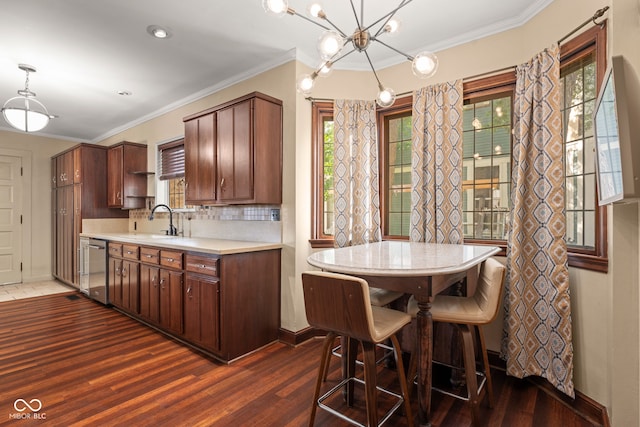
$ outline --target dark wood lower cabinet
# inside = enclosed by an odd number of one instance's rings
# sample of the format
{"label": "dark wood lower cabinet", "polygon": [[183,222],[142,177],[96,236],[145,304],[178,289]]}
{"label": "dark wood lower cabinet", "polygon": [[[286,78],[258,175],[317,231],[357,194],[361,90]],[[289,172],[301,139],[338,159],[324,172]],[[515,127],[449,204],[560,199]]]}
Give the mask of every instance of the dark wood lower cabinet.
{"label": "dark wood lower cabinet", "polygon": [[160,289],[159,285],[160,277],[160,271],[159,267],[142,264],[140,266],[140,316],[145,320],[157,325],[160,323]]}
{"label": "dark wood lower cabinet", "polygon": [[109,283],[110,301],[113,305],[131,315],[203,350],[223,361],[228,362],[277,340],[280,321],[280,249],[218,256],[204,253],[182,252],[147,246],[137,247],[116,242],[109,242]]}
{"label": "dark wood lower cabinet", "polygon": [[183,311],[182,303],[183,283],[183,273],[176,271],[165,269],[160,269],[160,290],[159,294],[160,306],[160,326],[167,331],[181,335],[183,331],[183,323],[182,319]]}
{"label": "dark wood lower cabinet", "polygon": [[188,273],[186,275],[184,301],[184,337],[189,341],[197,343],[207,350],[214,352],[220,352],[220,332],[219,327],[220,305],[220,281],[216,278],[196,274]]}

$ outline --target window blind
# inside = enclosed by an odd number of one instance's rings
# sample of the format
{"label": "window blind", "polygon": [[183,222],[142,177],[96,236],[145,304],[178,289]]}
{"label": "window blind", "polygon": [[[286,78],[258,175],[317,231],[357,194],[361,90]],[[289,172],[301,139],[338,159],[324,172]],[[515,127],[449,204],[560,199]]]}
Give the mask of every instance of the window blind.
{"label": "window blind", "polygon": [[167,180],[180,177],[184,177],[185,169],[184,139],[178,140],[163,144],[158,146],[159,154],[158,171],[160,180]]}

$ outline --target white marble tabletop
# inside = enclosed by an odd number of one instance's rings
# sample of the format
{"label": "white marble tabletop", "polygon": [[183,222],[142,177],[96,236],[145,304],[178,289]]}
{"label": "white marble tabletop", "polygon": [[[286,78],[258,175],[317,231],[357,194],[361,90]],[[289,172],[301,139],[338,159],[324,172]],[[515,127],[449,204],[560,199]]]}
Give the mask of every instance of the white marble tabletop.
{"label": "white marble tabletop", "polygon": [[432,276],[457,273],[465,271],[478,264],[500,251],[496,246],[421,243],[404,241],[384,241],[360,245],[319,251],[309,256],[307,260],[311,265],[327,271],[349,274],[376,276]]}

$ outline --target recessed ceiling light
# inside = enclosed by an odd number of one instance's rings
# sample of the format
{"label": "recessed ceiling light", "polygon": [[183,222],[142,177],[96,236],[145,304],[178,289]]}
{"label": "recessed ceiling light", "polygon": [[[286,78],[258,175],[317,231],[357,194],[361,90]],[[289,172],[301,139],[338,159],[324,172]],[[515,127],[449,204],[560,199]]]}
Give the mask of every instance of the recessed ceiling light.
{"label": "recessed ceiling light", "polygon": [[147,30],[148,35],[149,34],[155,38],[163,39],[170,38],[172,35],[171,31],[166,27],[164,27],[157,25],[149,25],[146,30]]}
{"label": "recessed ceiling light", "polygon": [[131,96],[132,94],[132,92],[127,90],[119,90],[117,93],[122,96]]}

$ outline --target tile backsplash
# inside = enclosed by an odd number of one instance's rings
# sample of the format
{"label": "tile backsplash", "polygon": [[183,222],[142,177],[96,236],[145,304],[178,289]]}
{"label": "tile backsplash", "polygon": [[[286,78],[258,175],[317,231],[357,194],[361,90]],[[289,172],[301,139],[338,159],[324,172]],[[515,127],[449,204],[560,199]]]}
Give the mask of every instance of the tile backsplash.
{"label": "tile backsplash", "polygon": [[[282,230],[280,218],[280,206],[253,206],[225,206],[199,207],[192,211],[180,212],[174,210],[173,217],[174,224],[183,237],[196,237],[265,242],[282,242]],[[139,209],[129,211],[128,232],[159,233],[168,228],[169,213],[160,209],[155,212],[153,221],[149,221],[150,209]]]}

